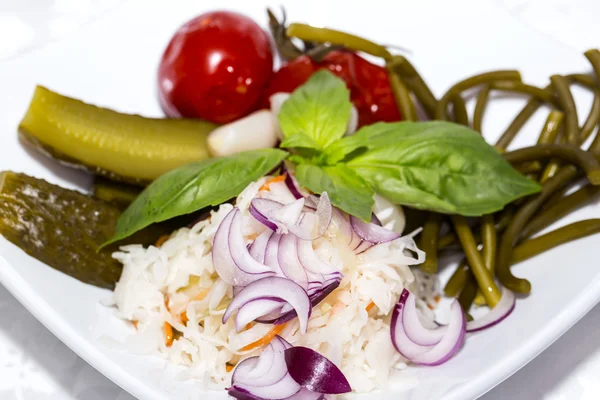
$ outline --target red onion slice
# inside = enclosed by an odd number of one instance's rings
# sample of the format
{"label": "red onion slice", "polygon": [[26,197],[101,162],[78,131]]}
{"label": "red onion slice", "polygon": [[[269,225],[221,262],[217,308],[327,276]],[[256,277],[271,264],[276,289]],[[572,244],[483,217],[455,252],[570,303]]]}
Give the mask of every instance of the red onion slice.
{"label": "red onion slice", "polygon": [[376,244],[366,241],[363,240],[363,241],[359,243],[359,245],[352,251],[357,255],[362,253],[374,246]]}
{"label": "red onion slice", "polygon": [[513,292],[503,286],[501,299],[493,309],[481,318],[468,322],[466,326],[466,332],[475,332],[483,330],[496,325],[510,315],[514,309],[516,304],[516,298]]}
{"label": "red onion slice", "polygon": [[291,172],[284,166],[283,171],[285,175],[285,183],[289,190],[296,199],[299,199],[305,196],[300,192],[300,186],[295,178]]}
{"label": "red onion slice", "polygon": [[267,243],[265,253],[264,263],[271,268],[280,272],[280,268],[278,258],[279,245],[282,235],[273,233],[268,242]]}
{"label": "red onion slice", "polygon": [[229,242],[229,251],[234,262],[240,270],[249,274],[258,274],[273,273],[273,271],[263,264],[257,261],[250,255],[243,236],[242,229],[242,219],[240,209],[235,208],[231,211],[234,213],[232,218],[228,236]]}
{"label": "red onion slice", "polygon": [[268,214],[274,209],[283,207],[283,204],[279,202],[273,200],[260,198],[255,198],[250,202],[249,212],[256,220],[264,225],[273,231],[277,231],[278,227],[277,224],[269,219]]}
{"label": "red onion slice", "polygon": [[296,244],[297,244],[297,251],[298,259],[300,263],[306,270],[316,274],[328,274],[336,272],[339,272],[338,269],[320,260],[313,248],[313,245],[311,241],[298,240]]}
{"label": "red onion slice", "polygon": [[[242,393],[249,394],[255,396],[254,399],[265,400],[273,400],[286,399],[301,391],[301,386],[291,377],[289,373],[286,373],[280,380],[273,384],[262,386],[258,386],[247,384],[236,384],[232,387]],[[249,399],[253,397],[245,397]],[[232,395],[234,394],[230,393],[228,394]]]}
{"label": "red onion slice", "polygon": [[[296,317],[296,311],[291,308],[288,304],[285,304],[279,312],[272,313],[256,319],[257,322],[264,323],[271,323],[276,325],[284,323],[289,321]],[[310,291],[310,295],[309,296],[312,307],[316,306],[334,290],[340,285],[341,277],[325,283],[321,286]]]}
{"label": "red onion slice", "polygon": [[395,232],[389,230],[373,222],[367,223],[354,216],[350,216],[350,222],[353,229],[362,240],[375,244],[384,243],[397,239],[402,236]]}
{"label": "red onion slice", "polygon": [[331,223],[332,219],[333,208],[327,192],[323,192],[318,199],[317,207],[315,213],[317,217],[318,221],[318,237],[320,237],[326,232],[328,228]]}
{"label": "red onion slice", "polygon": [[307,389],[303,388],[301,390],[292,396],[287,398],[286,400],[326,400],[325,394],[313,392]]}
{"label": "red onion slice", "polygon": [[235,320],[236,331],[242,331],[248,323],[252,322],[257,318],[264,316],[282,309],[282,308],[285,303],[279,299],[275,298],[261,298],[249,302],[243,305],[237,312]]}
{"label": "red onion slice", "polygon": [[322,236],[328,228],[332,219],[332,207],[327,193],[323,193],[319,199],[314,213],[306,212],[302,212],[308,207],[304,207],[305,201],[304,197],[286,205],[273,200],[258,198],[252,200],[249,210],[255,219],[270,229],[279,233],[286,233],[290,232],[304,240],[314,240]]}
{"label": "red onion slice", "polygon": [[302,287],[288,279],[277,277],[267,277],[255,281],[248,285],[236,296],[232,300],[223,316],[223,324],[227,321],[235,311],[251,301],[261,299],[273,300],[278,299],[289,304],[293,309],[298,318],[301,332],[306,333],[308,322],[312,309],[311,302],[306,292]]}
{"label": "red onion slice", "polygon": [[[300,387],[295,385],[289,381],[289,375],[285,361],[284,351],[292,346],[286,341],[277,335],[263,350],[259,356],[246,359],[239,363],[232,376],[232,385],[235,389],[240,390],[245,394],[262,398],[265,394],[274,392],[275,388],[283,391],[279,394],[275,393],[275,397],[268,398],[286,398],[300,390]],[[286,385],[282,385],[282,380]]]}
{"label": "red onion slice", "polygon": [[[252,400],[278,399],[293,400],[325,400],[324,394],[331,394],[346,393],[351,391],[350,385],[340,370],[329,360],[313,350],[302,347],[292,347],[289,343],[279,336],[275,336],[271,342],[258,357],[251,357],[240,362],[232,374],[232,385],[227,394],[237,399]],[[301,380],[302,384],[293,377],[291,371]],[[311,391],[312,387],[319,391]]]}
{"label": "red onion slice", "polygon": [[[231,285],[236,286],[244,286],[252,282],[266,276],[275,274],[266,267],[263,268],[263,272],[259,274],[251,274],[244,271],[238,266],[233,257],[231,245],[229,237],[233,220],[236,213],[237,209],[233,209],[223,220],[219,226],[213,240],[212,257],[213,264],[217,273],[222,280]],[[244,243],[242,241],[242,254],[247,254],[247,258],[251,259],[255,262],[250,255]],[[238,256],[237,258],[246,259],[245,255]]]}
{"label": "red onion slice", "polygon": [[298,346],[285,350],[285,360],[287,367],[289,373],[294,380],[303,387],[313,392],[328,394],[338,394],[347,393],[352,391],[350,384],[338,367],[325,357],[310,348]]}
{"label": "red onion slice", "polygon": [[278,227],[278,233],[287,233],[288,226],[293,226],[297,224],[300,218],[304,205],[305,200],[302,198],[291,203],[284,205],[280,207],[269,210],[266,215],[268,216],[270,220],[275,222]]}
{"label": "red onion slice", "polygon": [[434,345],[440,342],[447,330],[446,326],[441,326],[435,329],[431,329],[424,327],[420,319],[416,305],[416,296],[410,295],[405,298],[405,303],[403,309],[403,326],[407,337],[416,344],[427,346]]}
{"label": "red onion slice", "polygon": [[332,220],[336,227],[341,237],[347,239],[349,245],[352,239],[353,233],[352,228],[350,224],[348,216],[342,211],[336,207],[332,207]]}
{"label": "red onion slice", "polygon": [[461,347],[464,341],[466,330],[466,319],[459,303],[455,299],[452,303],[450,313],[450,321],[442,338],[436,345],[428,346],[418,345],[407,337],[403,321],[403,315],[406,299],[410,294],[405,290],[402,294],[399,302],[394,309],[391,322],[391,336],[393,344],[397,351],[409,360],[417,364],[432,366],[442,364],[451,358]]}
{"label": "red onion slice", "polygon": [[267,230],[258,236],[255,240],[250,246],[249,251],[251,256],[257,261],[261,263],[265,263],[265,254],[267,245],[269,240],[273,234],[273,232]]}
{"label": "red onion slice", "polygon": [[294,235],[287,234],[289,235],[283,235],[279,243],[278,258],[279,265],[284,275],[301,286],[306,290],[308,285],[308,280],[306,272],[299,260],[297,248],[299,239]]}

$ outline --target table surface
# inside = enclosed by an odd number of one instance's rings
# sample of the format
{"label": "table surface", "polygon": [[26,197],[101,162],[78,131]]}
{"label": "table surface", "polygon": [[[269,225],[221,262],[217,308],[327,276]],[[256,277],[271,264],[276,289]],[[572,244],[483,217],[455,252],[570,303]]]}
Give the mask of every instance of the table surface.
{"label": "table surface", "polygon": [[[133,400],[132,396],[107,379],[73,352],[42,325],[5,289],[0,285],[0,356],[0,398],[20,400]],[[485,400],[522,399],[580,400],[597,399],[600,392],[600,325],[600,304],[539,356],[510,378],[481,398]],[[11,37],[11,41],[0,41],[0,60],[11,58],[68,34],[117,5],[119,0],[4,0],[0,5],[0,37]],[[505,7],[515,17],[559,41],[580,51],[599,46],[600,27],[595,20],[600,13],[600,0],[488,0]]]}

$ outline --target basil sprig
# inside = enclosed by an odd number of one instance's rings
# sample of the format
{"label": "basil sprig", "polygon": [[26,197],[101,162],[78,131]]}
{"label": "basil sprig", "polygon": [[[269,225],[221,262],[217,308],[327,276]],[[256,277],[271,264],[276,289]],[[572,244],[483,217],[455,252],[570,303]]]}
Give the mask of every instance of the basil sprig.
{"label": "basil sprig", "polygon": [[210,159],[180,167],[160,177],[147,188],[120,217],[115,234],[108,243],[118,241],[151,224],[219,204],[236,196],[250,183],[265,175],[285,159],[296,164],[296,177],[301,185],[318,194],[326,191],[334,205],[354,216],[369,222],[374,202],[373,195],[378,193],[395,203],[438,212],[475,216],[495,212],[516,199],[539,191],[541,186],[516,171],[476,132],[464,126],[444,121],[380,123],[364,127],[352,136],[344,137],[351,112],[349,93],[343,81],[327,71],[318,71],[283,104],[278,119],[284,138],[280,146],[289,150],[267,149],[247,152],[228,157]]}

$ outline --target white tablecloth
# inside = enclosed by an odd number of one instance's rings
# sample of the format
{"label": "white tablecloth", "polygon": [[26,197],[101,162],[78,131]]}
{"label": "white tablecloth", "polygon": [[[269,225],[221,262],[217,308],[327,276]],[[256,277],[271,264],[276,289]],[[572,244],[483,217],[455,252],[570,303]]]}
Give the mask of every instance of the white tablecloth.
{"label": "white tablecloth", "polygon": [[[132,400],[131,396],[100,374],[63,344],[11,296],[4,288],[0,286],[0,384],[0,399],[31,400]],[[565,335],[520,371],[484,396],[484,400],[526,399],[581,400],[600,399],[600,306],[597,306]],[[11,58],[70,32],[118,4],[118,0],[1,0],[0,5],[0,36],[11,40],[0,39],[0,60]],[[494,0],[509,10],[511,14],[566,45],[581,51],[588,48],[600,46],[600,25],[596,22],[600,11],[600,0]]]}

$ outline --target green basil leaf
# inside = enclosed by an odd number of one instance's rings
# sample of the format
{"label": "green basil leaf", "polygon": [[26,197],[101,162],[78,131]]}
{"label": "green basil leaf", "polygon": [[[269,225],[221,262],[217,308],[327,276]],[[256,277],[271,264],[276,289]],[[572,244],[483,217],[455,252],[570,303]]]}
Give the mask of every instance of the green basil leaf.
{"label": "green basil leaf", "polygon": [[318,147],[317,143],[310,137],[302,133],[297,133],[290,136],[286,137],[280,145],[280,147],[285,148],[298,148],[317,149]]}
{"label": "green basil leaf", "polygon": [[[389,145],[394,144],[399,136],[405,137],[421,135],[423,132],[438,128],[443,129],[448,126],[448,122],[442,121],[433,121],[429,122],[407,122],[389,123],[381,122],[366,126],[358,130],[354,135],[346,137],[337,141],[326,150],[326,156],[328,164],[334,164],[340,161],[357,150],[362,149],[366,150]],[[452,134],[451,129],[449,134]]]}
{"label": "green basil leaf", "polygon": [[105,245],[125,238],[151,224],[194,212],[208,206],[216,206],[238,195],[247,185],[263,176],[274,168],[286,158],[289,153],[278,149],[263,149],[241,153],[227,157],[209,159],[189,164],[173,170],[161,176],[149,185],[122,214],[116,224],[116,230],[113,236]]}
{"label": "green basil leaf", "polygon": [[370,221],[373,205],[374,207],[374,192],[365,181],[352,170],[343,164],[322,167],[309,164],[302,164],[297,166],[295,175],[300,184],[312,191],[319,194],[327,192],[332,204],[338,207],[344,211],[365,221]]}
{"label": "green basil leaf", "polygon": [[[303,147],[310,145],[317,149],[324,149],[333,143],[344,135],[350,117],[351,105],[349,98],[349,92],[344,82],[326,70],[321,70],[312,75],[306,83],[295,90],[282,106],[278,118],[284,137],[284,143],[289,143],[290,140],[302,143]],[[302,134],[311,139],[314,143],[310,143],[304,138],[293,139],[293,135]]]}
{"label": "green basil leaf", "polygon": [[514,170],[508,162],[476,132],[464,126],[447,122],[435,122],[378,124],[370,127],[357,134],[353,140],[338,148],[336,158],[345,153],[346,158],[358,149],[363,149],[346,164],[353,169],[379,193],[393,202],[445,213],[455,213],[467,216],[477,216],[497,211],[516,199],[539,191],[541,186]]}

